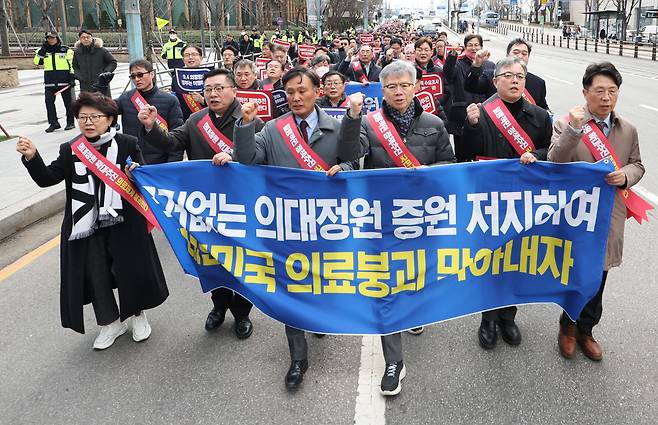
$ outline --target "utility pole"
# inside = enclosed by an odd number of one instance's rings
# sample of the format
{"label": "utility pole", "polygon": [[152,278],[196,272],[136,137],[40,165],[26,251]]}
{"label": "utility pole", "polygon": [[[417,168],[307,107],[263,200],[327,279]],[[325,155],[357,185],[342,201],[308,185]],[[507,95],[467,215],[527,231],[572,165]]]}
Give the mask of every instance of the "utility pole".
{"label": "utility pole", "polygon": [[638,40],[638,35],[640,35],[640,27],[642,8],[642,0],[639,0],[637,11],[635,34],[636,34],[636,40]]}
{"label": "utility pole", "polygon": [[127,41],[129,57],[130,62],[143,58],[144,56],[142,33],[142,29],[140,17],[139,0],[127,0],[125,3],[125,11],[127,36]]}
{"label": "utility pole", "polygon": [[8,23],[8,19],[6,10],[6,4],[5,0],[0,0],[0,36],[1,52],[2,56],[10,56],[9,42]]}
{"label": "utility pole", "polygon": [[317,38],[319,41],[322,37],[321,22],[321,18],[322,0],[317,0],[315,1],[316,9],[316,32]]}
{"label": "utility pole", "polygon": [[67,24],[66,9],[65,0],[58,0],[58,5],[60,17],[61,33],[61,38],[63,46],[68,46],[67,34],[66,30],[67,28]]}
{"label": "utility pole", "polygon": [[368,18],[369,0],[365,0],[364,3],[364,16],[363,20],[364,32],[367,32],[368,30]]}

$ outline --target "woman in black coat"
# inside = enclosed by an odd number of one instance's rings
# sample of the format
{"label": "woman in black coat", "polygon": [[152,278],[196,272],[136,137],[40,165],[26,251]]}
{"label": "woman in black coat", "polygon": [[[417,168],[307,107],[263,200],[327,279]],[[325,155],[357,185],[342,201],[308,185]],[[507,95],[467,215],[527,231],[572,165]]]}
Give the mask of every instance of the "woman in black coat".
{"label": "woman in black coat", "polygon": [[[72,151],[70,141],[61,145],[58,158],[47,167],[31,139],[20,136],[16,150],[22,154],[22,161],[34,181],[41,187],[56,185],[64,179],[66,186],[66,206],[61,231],[60,267],[61,273],[60,305],[62,326],[84,334],[83,305],[92,303],[100,332],[93,345],[95,349],[105,349],[112,345],[117,337],[129,330],[127,319],[131,318],[133,339],[138,342],[150,337],[151,328],[143,311],[161,305],[169,295],[159,259],[145,219],[140,213],[89,170]],[[128,156],[137,162],[143,162],[136,137],[118,134],[112,125],[118,116],[118,108],[113,100],[98,93],[83,92],[74,104],[74,112],[82,133],[96,151],[124,170]],[[114,297],[113,288],[118,289],[119,307]]]}
{"label": "woman in black coat", "polygon": [[251,39],[248,34],[243,34],[241,40],[240,38],[239,46],[239,50],[240,56],[245,57],[254,53],[254,48],[253,43]]}

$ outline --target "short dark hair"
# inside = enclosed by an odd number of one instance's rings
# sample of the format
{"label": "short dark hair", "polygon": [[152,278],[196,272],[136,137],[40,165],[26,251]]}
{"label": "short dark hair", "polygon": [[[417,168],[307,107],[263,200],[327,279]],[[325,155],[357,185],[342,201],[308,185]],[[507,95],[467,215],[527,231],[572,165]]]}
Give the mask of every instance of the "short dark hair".
{"label": "short dark hair", "polygon": [[528,49],[528,54],[530,54],[532,49],[532,47],[530,43],[524,39],[522,38],[516,38],[508,43],[506,52],[509,56],[509,54],[512,49],[514,45],[518,45],[522,44],[526,46]]}
{"label": "short dark hair", "polygon": [[274,47],[272,50],[273,52],[280,51],[287,54],[288,50],[286,47],[276,44],[278,45],[274,45]]}
{"label": "short dark hair", "polygon": [[330,51],[327,48],[323,46],[321,46],[317,47],[314,51],[314,55],[318,53],[317,52],[321,50],[328,53]]}
{"label": "short dark hair", "polygon": [[475,38],[477,38],[480,44],[480,46],[483,46],[483,39],[481,35],[477,34],[470,34],[464,37],[464,46],[466,46],[468,42]]}
{"label": "short dark hair", "polygon": [[264,42],[262,47],[267,47],[271,50],[273,50],[274,46],[274,44],[268,41],[266,41]]}
{"label": "short dark hair", "polygon": [[202,50],[199,46],[192,44],[186,44],[181,51],[181,55],[184,55],[184,52],[188,49],[193,49],[197,51],[201,56],[203,55]]}
{"label": "short dark hair", "polygon": [[226,51],[229,50],[233,52],[235,56],[238,56],[239,52],[236,48],[230,45],[228,45],[223,48],[221,52],[222,54]]}
{"label": "short dark hair", "polygon": [[154,69],[152,63],[145,59],[139,59],[134,61],[129,64],[129,72],[131,72],[133,68],[138,67],[143,68],[148,72],[152,72]]}
{"label": "short dark hair", "polygon": [[611,78],[615,83],[617,87],[620,87],[622,83],[622,77],[620,73],[616,68],[611,62],[602,62],[600,63],[595,63],[591,64],[586,68],[585,73],[582,80],[583,88],[588,89],[592,85],[594,77],[598,75],[603,75]]}
{"label": "short dark hair", "polygon": [[81,92],[77,99],[73,103],[72,107],[73,107],[74,116],[78,118],[80,110],[84,106],[95,108],[115,121],[119,113],[118,107],[116,103],[113,99],[98,92],[88,92]]}
{"label": "short dark hair", "polygon": [[213,69],[207,73],[203,75],[203,80],[204,84],[207,79],[216,76],[220,75],[224,75],[231,83],[234,87],[237,86],[237,85],[234,74],[231,71],[224,68],[219,68],[217,69]]}
{"label": "short dark hair", "polygon": [[304,76],[308,77],[311,81],[314,87],[319,88],[320,86],[320,79],[316,72],[307,68],[299,66],[296,66],[286,73],[282,79],[282,84],[284,88],[290,80],[296,77],[304,78],[302,77]]}
{"label": "short dark hair", "polygon": [[443,36],[448,37],[448,36],[447,32],[443,31],[437,33],[437,38]]}
{"label": "short dark hair", "polygon": [[433,47],[431,39],[427,37],[421,37],[414,43],[414,47],[415,49],[419,49],[423,44],[428,44],[431,50]]}
{"label": "short dark hair", "polygon": [[78,37],[79,37],[83,34],[88,34],[89,36],[93,36],[93,35],[89,30],[82,28],[84,29],[80,29],[80,31],[78,33]]}
{"label": "short dark hair", "polygon": [[393,45],[393,44],[397,44],[401,46],[403,44],[401,39],[396,37],[392,37],[389,43],[389,47]]}
{"label": "short dark hair", "polygon": [[347,79],[345,75],[340,72],[333,70],[326,73],[322,76],[322,83],[324,86],[325,81],[328,77],[335,76],[339,76],[339,77],[343,83],[347,81]]}

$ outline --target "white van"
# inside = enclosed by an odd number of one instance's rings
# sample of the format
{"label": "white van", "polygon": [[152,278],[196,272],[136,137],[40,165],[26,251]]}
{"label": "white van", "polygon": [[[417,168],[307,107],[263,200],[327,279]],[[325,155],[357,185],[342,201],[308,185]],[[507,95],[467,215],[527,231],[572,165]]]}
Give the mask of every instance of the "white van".
{"label": "white van", "polygon": [[640,32],[641,36],[643,42],[655,43],[658,42],[658,25],[649,25],[642,28],[641,28]]}

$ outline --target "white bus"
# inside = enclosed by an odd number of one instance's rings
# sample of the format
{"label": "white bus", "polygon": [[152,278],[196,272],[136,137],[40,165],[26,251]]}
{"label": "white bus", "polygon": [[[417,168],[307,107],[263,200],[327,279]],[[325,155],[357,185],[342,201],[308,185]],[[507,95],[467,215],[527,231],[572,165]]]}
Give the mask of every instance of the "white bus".
{"label": "white bus", "polygon": [[486,11],[481,13],[480,18],[480,25],[483,26],[497,26],[499,21],[499,16],[496,12],[490,11]]}

